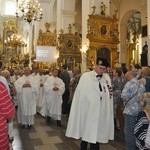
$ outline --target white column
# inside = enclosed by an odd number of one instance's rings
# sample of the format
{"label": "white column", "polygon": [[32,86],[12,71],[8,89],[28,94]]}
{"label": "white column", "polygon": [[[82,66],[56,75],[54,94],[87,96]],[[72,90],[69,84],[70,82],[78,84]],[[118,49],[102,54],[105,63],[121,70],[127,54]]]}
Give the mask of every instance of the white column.
{"label": "white column", "polygon": [[74,24],[75,13],[74,9],[75,11],[75,0],[57,0],[57,32],[58,30],[57,34],[59,34],[60,29],[63,29],[65,33],[67,32],[68,34],[68,25],[71,24],[71,25]]}
{"label": "white column", "polygon": [[32,60],[31,62],[32,54],[33,42],[33,38],[31,37],[33,37],[32,33],[33,29],[33,26],[32,21],[29,25],[30,30],[29,35],[29,66],[31,70],[32,68]]}
{"label": "white column", "polygon": [[91,4],[90,0],[82,0],[82,51],[81,49],[82,55],[82,61],[81,68],[81,72],[84,72],[87,68],[87,63],[86,54],[86,50],[87,50],[85,45],[87,44],[88,45],[89,43],[87,37],[86,39],[87,31],[87,26],[88,14],[89,16],[91,9],[92,11],[91,7],[93,7],[89,5]]}

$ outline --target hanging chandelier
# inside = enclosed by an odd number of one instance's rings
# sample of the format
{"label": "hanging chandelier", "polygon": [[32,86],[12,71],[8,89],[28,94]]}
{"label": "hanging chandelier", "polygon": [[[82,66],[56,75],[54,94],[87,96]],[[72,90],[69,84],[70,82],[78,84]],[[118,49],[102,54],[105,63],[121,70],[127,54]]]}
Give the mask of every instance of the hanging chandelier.
{"label": "hanging chandelier", "polygon": [[30,23],[31,22],[34,20],[35,21],[39,21],[41,20],[43,15],[42,10],[42,8],[40,8],[40,3],[36,0],[23,0],[21,1],[19,0],[19,3],[17,0],[18,11],[17,9],[16,16],[17,18],[21,18],[20,17]]}
{"label": "hanging chandelier", "polygon": [[16,46],[22,47],[26,47],[26,44],[24,40],[21,36],[21,35],[14,34],[12,35],[6,39],[4,41],[5,46],[18,47]]}

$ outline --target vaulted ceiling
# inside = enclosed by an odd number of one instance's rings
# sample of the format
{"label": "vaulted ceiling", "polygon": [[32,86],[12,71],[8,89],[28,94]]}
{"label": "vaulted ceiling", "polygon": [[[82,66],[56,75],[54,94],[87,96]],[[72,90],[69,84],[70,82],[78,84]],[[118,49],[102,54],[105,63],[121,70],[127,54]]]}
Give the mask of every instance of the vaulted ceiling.
{"label": "vaulted ceiling", "polygon": [[140,12],[136,12],[133,14],[132,15],[129,19],[128,24],[128,29],[134,33],[137,34],[141,34],[141,16]]}

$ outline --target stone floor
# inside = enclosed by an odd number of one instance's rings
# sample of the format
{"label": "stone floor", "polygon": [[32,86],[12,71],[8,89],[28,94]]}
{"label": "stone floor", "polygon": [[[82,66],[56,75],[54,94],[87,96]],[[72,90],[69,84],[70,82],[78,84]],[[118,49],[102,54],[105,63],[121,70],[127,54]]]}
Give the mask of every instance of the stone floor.
{"label": "stone floor", "polygon": [[[62,127],[58,127],[55,121],[51,121],[48,125],[46,122],[46,119],[43,117],[39,115],[36,115],[35,118],[35,124],[32,128],[28,129],[23,128],[19,126],[18,125],[16,121],[14,121],[14,131],[13,133],[14,135],[13,150],[79,150],[79,148],[80,140],[76,140],[69,138],[65,137],[65,133],[68,116],[63,116],[62,119]],[[101,144],[101,150],[124,150],[125,148],[124,141],[122,135],[117,132],[115,134],[115,140],[113,141],[111,141],[107,144]]]}

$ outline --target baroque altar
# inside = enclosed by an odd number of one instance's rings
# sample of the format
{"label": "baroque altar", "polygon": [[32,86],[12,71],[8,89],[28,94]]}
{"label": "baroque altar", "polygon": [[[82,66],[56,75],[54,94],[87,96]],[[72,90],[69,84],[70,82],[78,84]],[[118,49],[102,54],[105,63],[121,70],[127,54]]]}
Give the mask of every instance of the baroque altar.
{"label": "baroque altar", "polygon": [[69,24],[68,29],[68,33],[64,33],[64,32],[61,28],[60,33],[58,39],[58,48],[57,48],[59,51],[58,66],[63,66],[61,65],[66,64],[68,67],[79,66],[81,62],[81,54],[80,50],[81,46],[81,35],[77,33],[73,34],[72,31],[72,26],[73,25]]}
{"label": "baroque altar", "polygon": [[92,67],[95,63],[95,61],[97,57],[106,58],[110,63],[111,68],[118,67],[119,59],[118,45],[119,43],[119,36],[117,14],[117,10],[115,13],[113,16],[114,17],[106,16],[105,11],[106,7],[104,3],[101,3],[101,10],[100,14],[95,14],[95,11],[96,7],[94,6],[92,7],[93,11],[92,14],[90,14],[87,22],[88,28],[87,38],[89,39],[89,48],[87,51],[87,65],[88,67]]}

